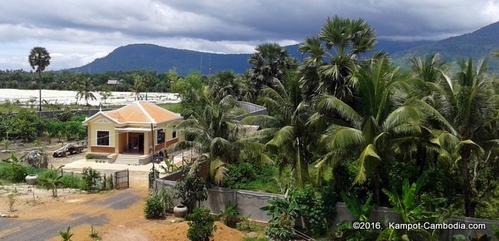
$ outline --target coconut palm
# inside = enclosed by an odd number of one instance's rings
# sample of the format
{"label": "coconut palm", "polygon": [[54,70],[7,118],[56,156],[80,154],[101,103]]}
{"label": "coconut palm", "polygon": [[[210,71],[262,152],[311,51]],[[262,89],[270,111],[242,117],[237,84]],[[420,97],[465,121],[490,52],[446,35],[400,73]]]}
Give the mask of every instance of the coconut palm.
{"label": "coconut palm", "polygon": [[28,56],[30,66],[34,69],[36,69],[36,73],[38,74],[39,80],[39,111],[42,111],[42,107],[41,86],[42,86],[41,79],[41,75],[45,68],[50,65],[50,58],[51,58],[47,50],[43,47],[35,47],[30,51],[29,58]]}
{"label": "coconut palm", "polygon": [[493,135],[495,127],[490,126],[497,122],[497,111],[498,107],[497,96],[494,92],[493,83],[493,79],[486,75],[487,69],[487,61],[483,59],[479,61],[475,68],[471,59],[470,57],[467,61],[460,61],[458,64],[460,69],[455,78],[450,81],[441,81],[442,90],[435,103],[435,107],[450,125],[443,129],[445,131],[440,133],[436,141],[454,157],[454,161],[460,169],[461,182],[464,199],[465,216],[474,217],[476,207],[478,203],[477,192],[473,185],[476,177],[472,177],[472,170],[476,170],[475,163],[486,158],[482,155],[485,153],[484,146],[488,143],[498,143]]}
{"label": "coconut palm", "polygon": [[[321,139],[328,152],[316,165],[321,169],[328,166],[335,168],[343,160],[350,160],[354,155],[358,169],[355,179],[355,183],[363,183],[369,179],[373,188],[375,201],[379,204],[380,176],[385,169],[381,167],[388,165],[396,144],[404,138],[421,132],[422,126],[422,121],[426,119],[426,114],[420,106],[418,101],[399,98],[399,93],[404,91],[407,85],[407,75],[399,70],[390,66],[389,61],[385,58],[377,62],[370,68],[359,70],[355,77],[358,81],[358,92],[361,109],[357,111],[338,97],[331,95],[324,95],[318,98],[316,109],[321,113],[333,112],[338,114],[341,119],[328,127]],[[311,117],[312,121],[318,120]]]}
{"label": "coconut palm", "polygon": [[77,93],[76,97],[77,101],[83,99],[85,100],[86,106],[89,106],[88,100],[95,100],[97,99],[92,91],[96,90],[95,89],[92,83],[91,77],[87,77],[82,74],[76,74],[73,81],[72,86]]}
{"label": "coconut palm", "polygon": [[270,115],[251,116],[242,120],[243,124],[247,122],[260,125],[263,128],[257,132],[257,137],[261,140],[266,143],[266,149],[276,157],[277,163],[281,171],[286,167],[291,166],[295,177],[296,185],[301,188],[310,181],[308,165],[312,162],[311,144],[313,137],[311,130],[306,124],[307,120],[310,115],[310,108],[306,103],[301,101],[301,96],[297,82],[297,78],[288,78],[288,89],[279,81],[274,78],[273,88],[266,86],[262,88],[260,101],[268,110]]}
{"label": "coconut palm", "polygon": [[140,94],[142,92],[145,90],[144,79],[143,77],[137,74],[134,74],[133,77],[134,83],[131,87],[130,85],[130,90],[133,94],[135,98],[135,100],[139,100],[141,99]]}
{"label": "coconut palm", "polygon": [[180,131],[184,133],[186,140],[179,142],[172,146],[172,149],[193,148],[207,159],[210,164],[210,175],[216,183],[220,183],[224,181],[226,171],[225,164],[241,161],[250,161],[269,162],[268,158],[262,153],[262,145],[258,143],[256,139],[251,137],[244,137],[245,129],[235,122],[232,110],[237,106],[237,101],[230,95],[226,96],[220,100],[214,100],[210,99],[210,91],[207,86],[198,97],[201,100],[197,101],[204,107],[200,110],[194,109],[187,113],[188,118],[181,121],[176,127]]}
{"label": "coconut palm", "polygon": [[302,54],[309,55],[304,60],[300,70],[302,76],[301,84],[306,98],[310,99],[321,94],[327,94],[336,96],[342,100],[350,102],[354,95],[354,90],[355,80],[354,76],[359,64],[359,55],[368,51],[372,50],[376,43],[374,30],[364,20],[360,19],[355,20],[349,19],[344,19],[337,16],[332,19],[328,18],[317,36],[306,38],[303,44],[299,46],[299,50]]}

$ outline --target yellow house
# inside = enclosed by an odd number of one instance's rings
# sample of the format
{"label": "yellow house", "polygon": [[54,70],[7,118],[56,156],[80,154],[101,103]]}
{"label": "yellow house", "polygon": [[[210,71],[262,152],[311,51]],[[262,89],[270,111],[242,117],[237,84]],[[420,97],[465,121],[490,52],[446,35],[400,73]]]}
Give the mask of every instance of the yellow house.
{"label": "yellow house", "polygon": [[108,155],[110,162],[134,164],[143,164],[149,162],[154,149],[154,153],[165,153],[167,147],[179,141],[179,137],[177,132],[174,127],[174,123],[183,120],[181,116],[147,101],[135,101],[125,106],[115,110],[105,111],[101,111],[86,119],[82,124],[87,127],[87,147],[88,153],[103,155]]}

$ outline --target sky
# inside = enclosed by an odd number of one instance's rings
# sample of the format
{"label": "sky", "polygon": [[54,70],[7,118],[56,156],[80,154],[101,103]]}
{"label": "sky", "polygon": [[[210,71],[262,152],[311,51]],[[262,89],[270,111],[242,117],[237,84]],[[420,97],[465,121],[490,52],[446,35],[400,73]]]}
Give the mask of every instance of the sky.
{"label": "sky", "polygon": [[28,62],[28,56],[31,49],[37,46],[45,47],[51,56],[51,64],[45,70],[57,70],[83,66],[98,58],[104,57],[118,47],[136,43],[148,43],[168,47],[216,53],[252,53],[258,44],[276,42],[283,46],[300,43],[307,37],[317,35],[328,17],[338,16],[343,18],[364,19],[375,30],[377,38],[408,41],[415,40],[438,40],[471,32],[492,23],[499,21],[499,0],[36,0],[1,0],[0,5],[0,70],[32,69]]}

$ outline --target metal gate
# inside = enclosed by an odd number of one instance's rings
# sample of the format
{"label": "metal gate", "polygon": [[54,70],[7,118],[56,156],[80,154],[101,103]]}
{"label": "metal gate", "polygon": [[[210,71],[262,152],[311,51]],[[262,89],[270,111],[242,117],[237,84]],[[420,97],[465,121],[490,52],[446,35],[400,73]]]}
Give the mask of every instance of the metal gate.
{"label": "metal gate", "polygon": [[129,188],[129,170],[127,169],[125,170],[115,172],[115,187],[116,189],[120,189]]}

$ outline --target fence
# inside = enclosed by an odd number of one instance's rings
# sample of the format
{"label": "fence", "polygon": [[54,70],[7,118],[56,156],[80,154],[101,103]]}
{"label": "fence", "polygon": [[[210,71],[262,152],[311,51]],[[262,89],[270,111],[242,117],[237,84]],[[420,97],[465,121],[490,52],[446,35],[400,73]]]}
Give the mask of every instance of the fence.
{"label": "fence", "polygon": [[[225,205],[229,202],[236,207],[239,214],[246,216],[250,216],[251,220],[259,222],[268,222],[271,218],[263,211],[260,208],[268,205],[268,200],[274,198],[283,197],[282,195],[260,192],[222,188],[208,188],[208,200],[202,202],[201,206],[205,207],[210,209],[212,213],[218,214],[225,210]],[[453,235],[461,234],[467,237],[475,237],[479,234],[485,234],[493,238],[493,226],[499,226],[499,221],[462,217],[452,217],[445,222],[448,224],[458,224],[462,227],[469,227],[470,224],[475,224],[484,225],[486,229],[472,229],[468,228],[462,229],[445,229],[440,231],[439,240],[453,240]],[[377,207],[371,214],[369,220],[373,222],[380,222],[386,224],[390,222],[402,224],[402,218],[390,208],[382,207]],[[336,204],[336,222],[347,220],[354,220],[344,203],[340,202]],[[155,191],[164,188],[173,191],[176,182],[171,180],[157,179],[154,185]],[[303,227],[303,224],[296,222],[297,226]],[[174,204],[180,204],[179,200],[175,200]],[[335,229],[335,224],[330,228]],[[498,239],[492,238],[493,241]]]}
{"label": "fence", "polygon": [[124,170],[115,172],[115,176],[114,174],[115,180],[115,187],[116,189],[120,189],[129,188],[129,170],[128,169]]}

